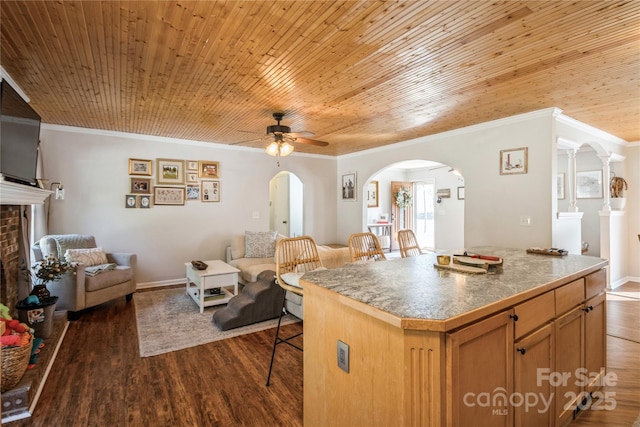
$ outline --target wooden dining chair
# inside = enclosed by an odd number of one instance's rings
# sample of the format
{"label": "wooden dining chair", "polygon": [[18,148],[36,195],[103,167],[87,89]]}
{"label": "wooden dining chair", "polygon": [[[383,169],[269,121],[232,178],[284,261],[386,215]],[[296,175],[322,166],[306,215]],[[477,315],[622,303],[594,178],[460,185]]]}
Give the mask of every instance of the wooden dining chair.
{"label": "wooden dining chair", "polygon": [[324,268],[318,254],[317,246],[313,238],[309,236],[298,236],[300,237],[284,238],[277,243],[275,251],[276,269],[276,282],[283,290],[282,305],[276,331],[267,381],[265,385],[269,386],[277,344],[286,344],[301,351],[304,349],[291,341],[302,334],[302,332],[286,337],[282,337],[279,335],[282,318],[286,311],[285,307],[288,293],[303,297],[303,289],[299,282],[303,274],[307,272]]}
{"label": "wooden dining chair", "polygon": [[386,260],[383,250],[376,235],[370,232],[363,232],[361,233],[355,233],[350,236],[348,240],[348,244],[350,255],[350,259],[352,263],[361,262]]}
{"label": "wooden dining chair", "polygon": [[416,256],[420,255],[423,253],[417,241],[416,237],[414,233],[411,229],[403,229],[398,231],[397,235],[400,253],[402,258]]}

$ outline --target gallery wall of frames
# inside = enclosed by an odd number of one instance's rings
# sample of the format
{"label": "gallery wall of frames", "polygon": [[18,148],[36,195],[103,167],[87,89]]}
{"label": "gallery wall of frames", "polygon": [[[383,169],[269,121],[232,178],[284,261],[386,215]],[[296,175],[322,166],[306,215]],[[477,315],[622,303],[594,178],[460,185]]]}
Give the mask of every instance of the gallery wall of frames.
{"label": "gallery wall of frames", "polygon": [[221,185],[220,180],[220,162],[199,160],[186,160],[158,158],[154,160],[146,159],[135,159],[129,158],[129,189],[125,197],[125,208],[150,208],[154,206],[184,205],[188,201],[213,202],[220,202]]}

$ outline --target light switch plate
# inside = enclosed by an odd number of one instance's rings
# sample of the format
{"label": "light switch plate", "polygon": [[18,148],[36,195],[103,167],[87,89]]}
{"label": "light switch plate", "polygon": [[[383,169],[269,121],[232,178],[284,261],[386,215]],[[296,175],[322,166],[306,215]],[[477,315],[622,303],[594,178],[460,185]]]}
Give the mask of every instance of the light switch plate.
{"label": "light switch plate", "polygon": [[338,367],[347,373],[349,373],[349,346],[345,343],[339,340],[338,339],[337,346],[337,359]]}

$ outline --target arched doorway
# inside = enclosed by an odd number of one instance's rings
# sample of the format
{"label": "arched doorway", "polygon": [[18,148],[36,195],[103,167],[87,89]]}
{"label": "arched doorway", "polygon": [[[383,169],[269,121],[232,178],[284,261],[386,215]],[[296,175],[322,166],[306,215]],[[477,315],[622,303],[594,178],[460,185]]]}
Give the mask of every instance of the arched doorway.
{"label": "arched doorway", "polygon": [[[365,189],[373,182],[377,182],[378,192],[378,206],[370,206],[365,202],[363,206],[363,220],[365,230],[377,228],[368,226],[378,221],[380,217],[388,216],[392,222],[390,237],[392,254],[397,251],[397,230],[410,227],[416,235],[421,246],[427,250],[438,251],[450,251],[464,247],[464,179],[450,166],[431,161],[421,160],[413,160],[389,165],[372,175],[364,184]],[[395,201],[398,190],[403,190],[411,196],[411,204],[402,208]]]}
{"label": "arched doorway", "polygon": [[286,171],[281,171],[270,180],[269,187],[269,196],[270,230],[274,230],[283,235],[291,237],[303,235],[303,185],[301,180],[293,173]]}

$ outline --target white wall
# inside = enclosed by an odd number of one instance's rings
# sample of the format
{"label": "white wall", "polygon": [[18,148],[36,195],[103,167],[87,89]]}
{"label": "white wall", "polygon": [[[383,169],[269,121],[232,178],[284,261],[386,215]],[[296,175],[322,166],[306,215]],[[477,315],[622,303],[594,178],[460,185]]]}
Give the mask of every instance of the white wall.
{"label": "white wall", "polygon": [[[418,159],[434,161],[451,166],[460,171],[465,180],[464,227],[464,243],[465,247],[481,245],[498,245],[525,248],[531,246],[551,246],[551,222],[556,205],[552,198],[551,190],[555,182],[552,177],[555,154],[552,150],[551,137],[553,108],[487,123],[363,152],[343,156],[338,159],[338,175],[355,170],[365,180],[388,165],[401,161]],[[338,204],[338,241],[345,242],[350,234],[362,230],[363,223],[360,203],[344,202],[336,197]],[[528,173],[520,175],[499,175],[499,150],[528,147]],[[525,227],[519,225],[521,214],[532,217],[532,226]]]}
{"label": "white wall", "polygon": [[[232,237],[248,230],[265,230],[269,227],[268,181],[281,170],[288,170],[300,177],[304,186],[304,232],[314,237],[318,243],[346,242],[351,233],[361,231],[366,224],[366,200],[363,196],[365,181],[396,162],[419,159],[435,161],[458,169],[465,177],[464,228],[464,246],[500,245],[524,248],[531,246],[550,247],[552,240],[552,221],[558,207],[554,192],[557,157],[553,142],[558,135],[583,143],[594,139],[593,134],[562,122],[558,124],[554,122],[558,110],[548,109],[336,158],[295,154],[281,160],[281,167],[261,150],[236,149],[214,144],[190,142],[178,143],[163,139],[93,131],[43,124],[41,135],[46,179],[63,182],[66,190],[66,200],[51,202],[50,233],[86,233],[95,235],[99,244],[109,251],[132,251],[139,255],[138,283],[180,281],[184,273],[184,263],[193,259],[224,258],[224,249]],[[187,202],[185,206],[156,206],[148,210],[124,208],[124,198],[129,190],[128,158],[154,159],[169,158],[189,160],[211,160],[220,162],[221,203]],[[640,279],[640,244],[636,235],[640,232],[640,144],[622,145],[600,140],[609,151],[627,156],[621,167],[630,186],[625,217],[623,273],[628,277]],[[507,176],[499,174],[499,154],[501,149],[529,147],[528,174]],[[345,202],[340,199],[340,181],[342,174],[352,171],[358,174],[358,198],[356,202]],[[380,193],[381,212],[390,207],[390,196]],[[520,215],[530,215],[533,221],[531,228],[519,225]],[[260,218],[252,219],[252,212],[260,212]]]}
{"label": "white wall", "polygon": [[[103,134],[94,131],[43,124],[41,135],[46,179],[63,182],[66,191],[65,200],[52,200],[49,230],[50,234],[83,233],[96,235],[97,244],[109,251],[128,251],[138,254],[137,283],[176,281],[184,276],[184,263],[194,259],[224,259],[225,249],[232,237],[248,230],[269,230],[269,180],[281,170],[292,171],[304,184],[304,232],[314,237],[318,244],[336,241],[336,215],[335,196],[337,185],[336,159],[323,156],[292,155],[281,159],[279,168],[275,159],[256,149],[234,149],[216,144],[163,140],[156,138],[113,133]],[[219,161],[220,165],[221,203],[188,201],[184,206],[155,206],[150,209],[126,209],[124,201],[129,189],[128,158],[153,159],[155,176],[155,158]],[[252,219],[253,212],[259,212],[259,219]]]}

